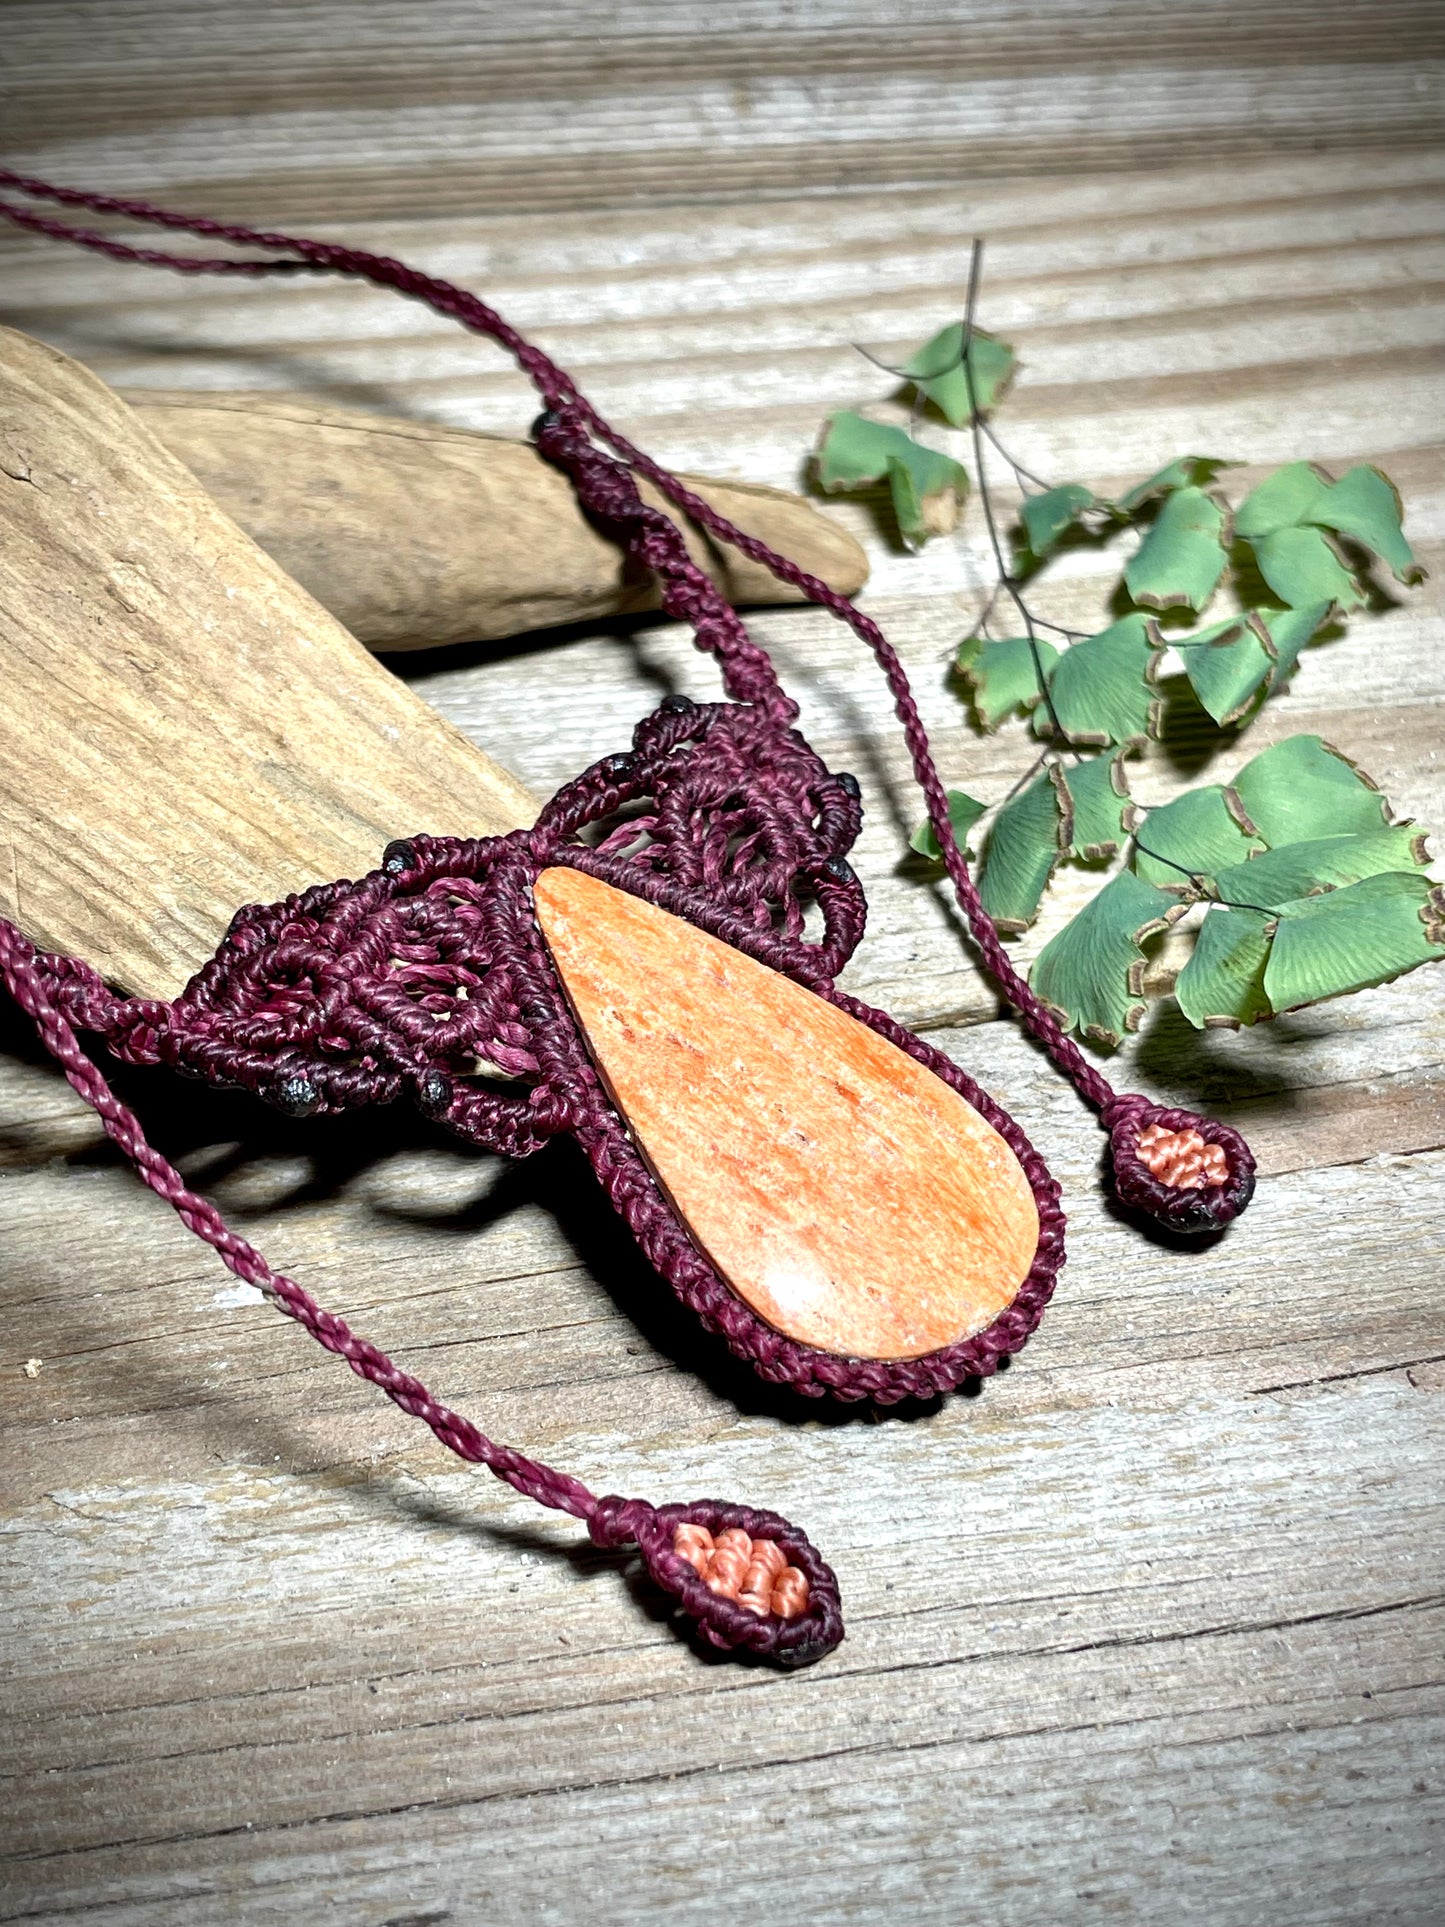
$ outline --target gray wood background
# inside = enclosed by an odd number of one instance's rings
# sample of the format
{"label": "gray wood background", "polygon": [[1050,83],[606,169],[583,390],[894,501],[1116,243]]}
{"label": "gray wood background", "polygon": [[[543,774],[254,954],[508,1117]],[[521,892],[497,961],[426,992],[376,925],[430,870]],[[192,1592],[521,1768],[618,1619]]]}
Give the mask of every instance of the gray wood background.
{"label": "gray wood background", "polygon": [[[823,751],[865,781],[871,932],[849,976],[980,1074],[1042,1145],[1067,1189],[1072,1258],[1042,1332],[983,1394],[880,1422],[796,1410],[706,1345],[648,1276],[567,1150],[503,1168],[400,1114],[305,1126],[156,1075],[122,1080],[162,1143],[267,1252],[485,1425],[606,1485],[664,1499],[708,1490],[774,1505],[805,1523],[840,1571],[851,1632],[834,1658],[798,1679],[700,1662],[619,1565],[440,1450],[235,1285],[123,1168],[11,1012],[0,1013],[0,1527],[5,1565],[0,1919],[172,1927],[219,1921],[360,1923],[878,1921],[1433,1923],[1445,1913],[1445,1247],[1445,972],[1435,971],[1238,1036],[1193,1034],[1165,999],[1116,1063],[1122,1080],[1221,1110],[1252,1133],[1265,1174],[1252,1211],[1225,1240],[1190,1256],[1150,1243],[1100,1201],[1098,1131],[1002,1020],[940,897],[897,872],[916,807],[878,678],[842,629],[810,611],[760,616]],[[990,237],[983,319],[1018,342],[1027,366],[1000,426],[1031,467],[1107,487],[1183,450],[1386,465],[1434,583],[1306,656],[1289,695],[1212,761],[1184,713],[1134,775],[1146,801],[1224,774],[1279,735],[1315,729],[1365,764],[1403,812],[1445,828],[1441,15],[1432,4],[973,5],[717,4],[106,4],[0,4],[4,159],[66,180],[340,233],[467,280],[560,357],[632,434],[676,465],[792,485],[823,413],[882,392],[851,341],[892,354],[958,314],[971,234]],[[0,239],[0,312],[125,385],[267,387],[519,433],[534,404],[496,354],[406,304],[351,286],[193,283]],[[664,689],[711,692],[711,672],[672,628],[648,624],[406,661],[417,687],[541,792],[611,748]],[[869,604],[906,655],[950,779],[999,795],[1031,754],[1021,729],[980,739],[944,678],[986,576],[978,525],[904,558],[855,503],[837,508],[874,551]],[[1078,557],[1040,589],[1042,612],[1067,622],[1099,613],[1105,564]],[[1093,884],[1064,876],[1044,936]]]}

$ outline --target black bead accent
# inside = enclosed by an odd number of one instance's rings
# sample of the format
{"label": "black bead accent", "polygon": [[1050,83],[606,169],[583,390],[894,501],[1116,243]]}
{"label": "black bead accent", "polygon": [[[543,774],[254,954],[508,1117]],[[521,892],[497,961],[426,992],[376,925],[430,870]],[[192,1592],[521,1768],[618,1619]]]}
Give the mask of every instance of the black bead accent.
{"label": "black bead accent", "polygon": [[389,842],[383,853],[381,866],[384,872],[394,876],[402,874],[417,867],[417,857],[413,844],[403,838]]}
{"label": "black bead accent", "polygon": [[635,767],[635,757],[628,753],[617,753],[609,756],[601,760],[597,767],[603,775],[617,779],[630,775]]}
{"label": "black bead accent", "polygon": [[320,1094],[309,1078],[300,1074],[294,1074],[285,1078],[277,1088],[274,1100],[277,1107],[290,1116],[300,1118],[312,1114],[318,1107],[321,1101]]}
{"label": "black bead accent", "polygon": [[659,706],[660,711],[666,713],[681,714],[695,709],[698,705],[686,694],[674,693],[663,699]]}
{"label": "black bead accent", "polygon": [[438,1071],[430,1071],[421,1079],[418,1089],[418,1100],[423,1109],[432,1113],[440,1112],[449,1105],[452,1095],[451,1081]]}
{"label": "black bead accent", "polygon": [[534,441],[538,440],[543,433],[560,427],[563,422],[563,415],[557,410],[547,409],[540,413],[532,422],[529,432],[530,438]]}
{"label": "black bead accent", "polygon": [[857,881],[856,874],[850,863],[842,856],[834,856],[825,860],[823,867],[825,872],[842,883],[851,884]]}
{"label": "black bead accent", "polygon": [[856,801],[861,799],[861,787],[857,779],[851,772],[835,772],[834,780],[838,785],[851,798]]}

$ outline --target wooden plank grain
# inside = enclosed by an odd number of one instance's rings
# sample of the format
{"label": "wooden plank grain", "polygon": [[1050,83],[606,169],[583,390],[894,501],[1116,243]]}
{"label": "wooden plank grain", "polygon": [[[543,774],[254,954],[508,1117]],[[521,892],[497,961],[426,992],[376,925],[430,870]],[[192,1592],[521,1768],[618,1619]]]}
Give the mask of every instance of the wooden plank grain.
{"label": "wooden plank grain", "polygon": [[914,184],[1088,166],[1146,166],[1316,148],[1327,125],[1333,144],[1380,148],[1439,138],[1441,35],[1438,11],[1425,0],[1383,0],[1365,16],[1344,0],[1251,7],[1229,0],[1183,9],[1155,1],[1124,14],[1103,0],[918,5],[897,22],[854,0],[784,16],[748,1],[529,7],[437,0],[393,14],[349,0],[157,9],[88,3],[58,12],[37,0],[9,0],[9,142],[28,170],[83,181],[104,165],[121,188],[161,190],[222,211],[317,219],[453,209],[568,208],[896,182]]}
{"label": "wooden plank grain", "polygon": [[[1263,1151],[1260,1195],[1228,1238],[1188,1255],[1147,1241],[1100,1199],[1098,1129],[996,1010],[939,895],[896,870],[917,807],[878,678],[844,630],[809,611],[760,618],[817,743],[864,781],[871,927],[849,981],[919,1023],[1019,1116],[1065,1185],[1072,1257],[1038,1337],[981,1395],[878,1424],[793,1409],[705,1342],[643,1269],[570,1152],[504,1168],[400,1112],[307,1126],[148,1072],[121,1081],[164,1145],[260,1245],[485,1424],[595,1479],[660,1498],[710,1490],[776,1504],[812,1531],[843,1577],[851,1636],[832,1663],[797,1679],[698,1663],[626,1570],[481,1477],[450,1470],[425,1437],[237,1288],[120,1166],[12,1020],[0,1036],[0,1291],[5,1329],[0,1543],[7,1607],[4,1917],[158,1927],[223,1920],[352,1922],[714,1920],[719,1906],[818,1921],[1110,1921],[1289,1927],[1435,1922],[1441,1912],[1442,1724],[1445,972],[1430,972],[1236,1036],[1194,1034],[1165,1002],[1118,1059],[1119,1081],[1226,1111]],[[1313,728],[1359,757],[1405,812],[1445,825],[1440,669],[1440,158],[1385,151],[1060,179],[987,181],[899,198],[884,192],[526,219],[482,212],[344,230],[484,288],[665,460],[791,487],[822,414],[881,392],[848,343],[896,352],[955,315],[972,231],[990,233],[987,320],[1020,341],[1027,370],[998,425],[1029,467],[1112,485],[1191,445],[1245,461],[1380,459],[1401,484],[1431,585],[1305,656],[1290,694],[1212,762],[1184,707],[1135,780],[1151,801],[1230,770],[1276,735]],[[417,313],[351,288],[217,288],[104,269],[20,241],[3,252],[15,321],[135,386],[259,386],[513,433],[533,404],[500,363]],[[412,661],[410,685],[543,790],[612,749],[663,689],[715,694],[712,668],[660,623]],[[870,545],[871,602],[909,664],[948,779],[1001,795],[1032,754],[1023,730],[978,737],[945,674],[986,583],[978,523],[915,558],[895,554],[863,505],[828,506]],[[1039,588],[1044,614],[1066,623],[1098,611],[1108,565],[1081,558]],[[225,38],[216,9],[176,25],[177,58],[220,99]],[[115,11],[129,63],[104,111],[145,95],[151,16]],[[335,184],[306,161],[284,192],[323,197]],[[354,144],[338,200],[374,191]],[[1054,918],[1093,886],[1079,871],[1060,880]],[[297,8],[295,46],[337,14]],[[1269,7],[1256,33],[1284,33],[1295,16]],[[189,135],[156,162],[188,167]],[[397,30],[364,8],[357,33]]]}
{"label": "wooden plank grain", "polygon": [[[616,1574],[583,1577],[527,1532],[531,1553],[457,1529],[472,1510],[460,1474],[430,1480],[413,1498],[411,1527],[383,1514],[362,1520],[333,1485],[292,1479],[285,1490],[222,1474],[198,1486],[55,1492],[46,1564],[91,1611],[127,1614],[126,1705],[80,1617],[56,1645],[45,1598],[16,1595],[20,1637],[43,1641],[21,1702],[6,1792],[36,1896],[61,1901],[69,1881],[103,1893],[182,1850],[193,1869],[231,1860],[237,1831],[274,1862],[365,1821],[370,1851],[401,1808],[443,1839],[465,1813],[570,1789],[597,1799],[644,1796],[666,1815],[699,1779],[710,1795],[693,1817],[711,1839],[729,1838],[731,1800],[769,1772],[803,1824],[827,1809],[829,1792],[943,1750],[959,1761],[1085,1731],[1096,1739],[1088,1772],[1139,1773],[1157,1746],[1218,1746],[1240,1763],[1281,1731],[1327,1738],[1359,1719],[1419,1718],[1439,1677],[1439,1498],[1430,1473],[1440,1402],[1401,1386],[1368,1385],[1278,1409],[1205,1399],[1186,1438],[1177,1413],[984,1423],[967,1414],[968,1442],[916,1436],[894,1468],[889,1519],[859,1538],[855,1496],[877,1439],[852,1432],[735,1442],[733,1457],[761,1472],[761,1452],[807,1484],[816,1530],[853,1531],[844,1564],[855,1630],[838,1663],[786,1698],[767,1674],[719,1675],[699,1702],[692,1660],[642,1628],[620,1641],[606,1600]],[[1248,1919],[1250,1866],[1227,1864],[1208,1882],[1222,1919]],[[1439,1801],[1395,1810],[1400,1849],[1426,1850]],[[936,1547],[957,1535],[970,1547],[949,1599],[938,1598]],[[264,1573],[275,1549],[285,1559],[285,1629],[272,1627]],[[266,1774],[232,1813],[259,1720],[264,1721]],[[951,1809],[938,1784],[915,1815],[925,1838]],[[186,1575],[159,1598],[145,1576],[158,1556]],[[1026,1917],[997,1875],[984,1886],[1009,1921]],[[1337,1442],[1342,1420],[1359,1442],[1342,1490]],[[953,1816],[933,1852],[941,1876],[959,1844]],[[978,1807],[979,1831],[1005,1806],[1009,1778]],[[526,1620],[498,1654],[492,1629],[500,1613]],[[1121,1835],[1136,1840],[1148,1800],[1117,1815]],[[281,1504],[281,1526],[257,1538],[256,1510]],[[92,1649],[94,1673],[66,1665],[77,1637]],[[1220,1561],[1228,1563],[1231,1611],[1218,1622]],[[1358,1524],[1342,1535],[1339,1506],[1359,1493]],[[1040,1844],[1040,1878],[1059,1878],[1061,1858]],[[516,1886],[520,1862],[504,1854],[498,1892]],[[41,1740],[42,1774],[27,1769],[27,1730]]]}
{"label": "wooden plank grain", "polygon": [[[127,1927],[179,1927],[209,1910],[244,1904],[256,1919],[304,1920],[317,1892],[363,1927],[488,1919],[503,1909],[524,1920],[565,1918],[579,1887],[569,1876],[580,1830],[596,1873],[587,1915],[611,1923],[648,1915],[699,1923],[716,1918],[716,1884],[744,1860],[765,1868],[770,1899],[808,1920],[867,1922],[905,1905],[920,1918],[953,1918],[985,1901],[998,1920],[1144,1918],[1162,1889],[1180,1920],[1252,1927],[1261,1892],[1304,1920],[1360,1920],[1361,1893],[1407,1927],[1434,1927],[1439,1895],[1404,1842],[1385,1832],[1402,1809],[1420,1810],[1434,1824],[1436,1788],[1416,1770],[1443,1735],[1438,1711],[1402,1720],[1384,1697],[1334,1727],[1263,1730],[1232,1741],[1143,1733],[1113,1745],[1091,1730],[875,1754],[816,1771],[814,1796],[799,1804],[794,1770],[764,1768],[586,1790],[562,1801],[549,1794],[439,1811],[420,1810],[191,1846],[186,1898],[175,1899],[162,1870],[169,1850],[137,1851],[125,1872],[88,1858],[47,1884],[56,1920],[77,1920],[100,1892],[105,1916]],[[1308,1872],[1294,1871],[1304,1842],[1310,1845]]]}

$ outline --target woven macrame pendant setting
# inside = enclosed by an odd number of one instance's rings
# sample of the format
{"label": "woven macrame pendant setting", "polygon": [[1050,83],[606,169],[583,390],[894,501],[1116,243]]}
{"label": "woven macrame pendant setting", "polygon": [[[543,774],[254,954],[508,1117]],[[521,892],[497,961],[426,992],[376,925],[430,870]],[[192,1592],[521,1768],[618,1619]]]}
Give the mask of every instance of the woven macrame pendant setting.
{"label": "woven macrame pendant setting", "polygon": [[820,1351],[861,1360],[913,1360],[983,1331],[1013,1301],[1030,1270],[1039,1242],[1039,1214],[1027,1177],[1010,1147],[962,1096],[902,1050],[818,995],[680,918],[576,868],[544,869],[534,887],[539,924],[596,1068],[648,1166],[693,1240],[736,1295],[771,1328]]}

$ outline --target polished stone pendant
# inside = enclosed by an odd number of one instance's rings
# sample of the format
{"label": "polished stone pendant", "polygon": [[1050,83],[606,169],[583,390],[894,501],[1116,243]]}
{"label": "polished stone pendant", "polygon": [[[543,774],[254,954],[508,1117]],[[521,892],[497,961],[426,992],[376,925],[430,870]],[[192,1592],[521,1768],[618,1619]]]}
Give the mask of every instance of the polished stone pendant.
{"label": "polished stone pendant", "polygon": [[981,1332],[1012,1302],[1032,1265],[1039,1240],[1039,1213],[1027,1178],[1011,1148],[961,1095],[905,1052],[820,996],[691,924],[578,869],[556,866],[543,871],[534,885],[538,921],[593,1061],[634,1142],[688,1233],[736,1295],[773,1329],[821,1351],[859,1359],[908,1361]]}

